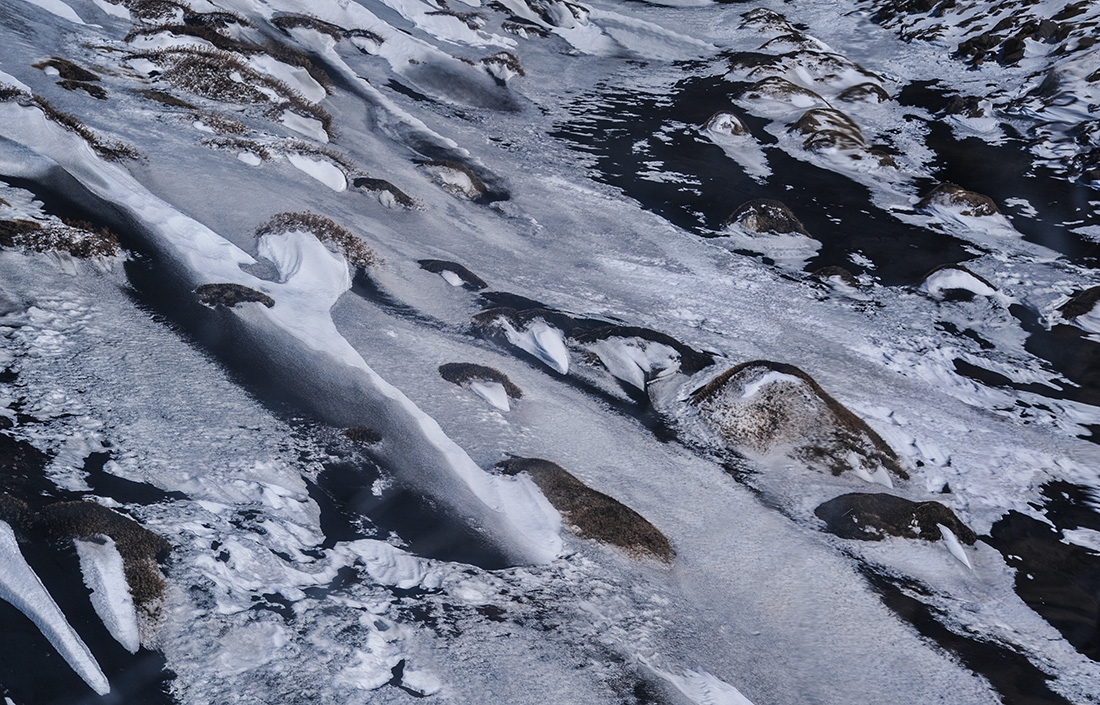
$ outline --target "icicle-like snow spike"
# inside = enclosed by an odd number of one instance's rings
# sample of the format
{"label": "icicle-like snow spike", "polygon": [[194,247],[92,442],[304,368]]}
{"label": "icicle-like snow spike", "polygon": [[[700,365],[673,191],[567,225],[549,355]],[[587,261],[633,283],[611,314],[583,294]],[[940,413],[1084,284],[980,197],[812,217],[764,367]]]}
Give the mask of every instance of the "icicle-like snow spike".
{"label": "icicle-like snow spike", "polygon": [[33,621],[47,639],[81,678],[99,695],[105,695],[110,692],[110,685],[91,652],[68,622],[66,617],[21,554],[13,530],[7,523],[0,521],[0,598],[10,603]]}
{"label": "icicle-like snow spike", "polygon": [[892,480],[885,468],[879,467],[872,475],[872,482],[879,484],[891,489],[893,488]]}
{"label": "icicle-like snow spike", "polygon": [[85,539],[74,539],[85,584],[92,592],[90,597],[93,607],[113,637],[131,653],[136,653],[140,646],[140,636],[137,615],[130,589],[125,577],[123,559],[112,539],[103,535]]}
{"label": "icicle-like snow spike", "polygon": [[969,569],[973,570],[963,547],[953,532],[948,528],[941,524],[937,524],[945,544],[951,554]]}

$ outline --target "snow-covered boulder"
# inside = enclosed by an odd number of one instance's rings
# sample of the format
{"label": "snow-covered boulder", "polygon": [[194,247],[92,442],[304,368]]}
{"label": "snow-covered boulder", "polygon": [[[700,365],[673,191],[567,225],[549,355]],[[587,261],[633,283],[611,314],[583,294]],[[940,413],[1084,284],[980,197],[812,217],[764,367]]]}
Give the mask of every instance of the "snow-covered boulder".
{"label": "snow-covered boulder", "polygon": [[528,353],[550,368],[563,375],[568,373],[570,364],[569,352],[565,342],[565,335],[572,328],[573,320],[567,314],[541,309],[519,311],[509,308],[501,307],[488,310],[474,317],[475,327],[483,333],[493,337],[503,337],[507,343]]}
{"label": "snow-covered boulder", "polygon": [[864,82],[849,87],[842,91],[837,97],[841,100],[848,102],[865,102],[882,103],[890,100],[890,96],[879,84],[872,82]]}
{"label": "snow-covered boulder", "polygon": [[917,206],[918,210],[927,211],[937,208],[941,208],[958,213],[963,216],[978,217],[998,215],[1000,212],[993,200],[984,195],[969,191],[955,184],[945,182],[938,185],[918,202]]}
{"label": "snow-covered boulder", "polygon": [[920,290],[937,298],[971,298],[975,296],[988,297],[998,297],[998,290],[992,283],[961,265],[947,264],[936,268],[927,274],[920,286]]}
{"label": "snow-covered boulder", "polygon": [[501,411],[509,411],[509,399],[517,400],[523,397],[522,390],[507,377],[503,372],[487,366],[470,363],[446,363],[439,367],[440,376],[447,381],[470,389]]}
{"label": "snow-covered boulder", "polygon": [[764,234],[790,234],[795,233],[810,236],[802,223],[786,205],[779,201],[768,199],[756,199],[742,204],[729,216],[723,225],[725,227],[736,226],[751,233]]}
{"label": "snow-covered boulder", "polygon": [[463,265],[445,260],[424,259],[418,261],[419,266],[426,271],[438,274],[453,286],[463,286],[472,290],[481,290],[489,287],[486,282]]}
{"label": "snow-covered boulder", "polygon": [[1100,286],[1087,289],[1076,294],[1072,297],[1058,309],[1064,319],[1072,321],[1081,327],[1093,332],[1100,332],[1100,309],[1097,305],[1100,300]]}
{"label": "snow-covered boulder", "polygon": [[875,541],[881,540],[889,536],[935,541],[945,538],[940,526],[946,527],[962,543],[973,545],[977,538],[974,532],[960,520],[954,512],[942,503],[934,501],[916,502],[886,493],[853,493],[840,496],[823,503],[815,509],[816,516],[824,522],[826,530],[842,538]]}
{"label": "snow-covered boulder", "polygon": [[831,108],[815,108],[805,112],[791,127],[789,131],[806,137],[802,147],[812,150],[831,149],[848,150],[861,150],[866,144],[859,126],[847,115],[841,111]]}
{"label": "snow-covered boulder", "polygon": [[634,555],[655,557],[667,562],[672,560],[674,553],[670,543],[663,533],[642,516],[612,497],[589,487],[559,465],[546,460],[534,458],[513,458],[498,464],[498,468],[506,475],[525,474],[531,478],[550,502],[563,516],[567,525],[579,536],[619,547]]}
{"label": "snow-covered boulder", "polygon": [[719,110],[712,115],[703,125],[703,131],[714,135],[731,136],[747,135],[750,131],[742,119],[733,112],[726,110]]}
{"label": "snow-covered boulder", "polygon": [[891,476],[908,480],[908,473],[901,465],[894,450],[860,418],[829,395],[803,370],[788,364],[759,360],[744,363],[729,369],[692,395],[691,402],[725,441],[741,452],[764,459],[791,458],[828,471],[835,475],[850,471],[865,480],[892,486]]}

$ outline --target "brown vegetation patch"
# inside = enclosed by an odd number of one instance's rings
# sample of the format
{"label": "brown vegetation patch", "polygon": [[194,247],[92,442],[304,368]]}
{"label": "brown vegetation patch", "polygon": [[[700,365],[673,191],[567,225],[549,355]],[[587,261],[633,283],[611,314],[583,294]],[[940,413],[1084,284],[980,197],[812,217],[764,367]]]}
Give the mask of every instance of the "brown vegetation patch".
{"label": "brown vegetation patch", "polygon": [[813,91],[795,84],[783,78],[774,76],[760,80],[748,87],[741,93],[741,97],[750,99],[769,98],[775,100],[789,101],[794,97],[804,97],[818,102],[825,105],[826,101],[819,95]]}
{"label": "brown vegetation patch", "polygon": [[917,209],[925,210],[933,206],[941,206],[961,209],[961,215],[979,217],[999,214],[999,210],[993,200],[987,196],[966,190],[955,184],[945,182],[938,185],[918,202]]}
{"label": "brown vegetation patch", "polygon": [[878,84],[870,82],[865,82],[847,88],[838,95],[838,99],[849,102],[875,102],[879,103],[888,102],[890,98],[889,94]]}
{"label": "brown vegetation patch", "polygon": [[17,534],[25,532],[29,524],[33,519],[33,513],[25,502],[4,492],[0,492],[0,520],[10,525]]}
{"label": "brown vegetation patch", "polygon": [[[214,100],[256,105],[272,103],[318,120],[326,132],[332,133],[333,118],[324,108],[311,102],[286,83],[256,71],[234,54],[223,50],[198,47],[175,47],[134,55],[138,58],[145,58],[163,67],[165,79],[186,91]],[[275,100],[256,86],[267,88],[279,97]]]}
{"label": "brown vegetation patch", "polygon": [[352,441],[364,445],[373,445],[382,441],[382,436],[374,430],[368,427],[361,426],[348,428],[343,431],[343,435]]}
{"label": "brown vegetation patch", "polygon": [[232,308],[238,304],[252,302],[260,303],[269,308],[275,306],[275,301],[266,294],[242,285],[231,283],[213,283],[198,286],[195,291],[202,303],[212,307],[222,305]]}
{"label": "brown vegetation patch", "polygon": [[120,161],[124,159],[135,159],[141,156],[134,148],[121,142],[105,140],[77,118],[59,110],[46,99],[6,84],[0,84],[0,101],[15,101],[21,105],[38,107],[49,120],[76,134],[86,141],[93,150],[102,157],[110,161]]}
{"label": "brown vegetation patch", "polygon": [[472,382],[493,382],[501,384],[504,388],[507,395],[514,399],[520,399],[523,395],[522,390],[508,378],[506,374],[488,366],[471,363],[447,363],[439,366],[438,371],[443,379],[460,386],[464,386]]}
{"label": "brown vegetation patch", "polygon": [[423,269],[431,273],[440,274],[445,271],[452,272],[460,278],[464,283],[468,287],[475,290],[481,290],[488,287],[487,283],[463,265],[457,263],[441,260],[425,259],[418,261],[419,266]]}
{"label": "brown vegetation patch", "polygon": [[50,503],[38,512],[39,524],[52,539],[86,538],[102,535],[109,536],[115,543],[124,561],[124,570],[135,604],[139,607],[148,607],[162,595],[166,584],[156,562],[171,550],[171,545],[163,538],[145,528],[129,517],[99,504],[83,501]]}
{"label": "brown vegetation patch", "polygon": [[792,125],[789,131],[808,136],[807,144],[816,137],[825,134],[835,134],[842,138],[843,142],[859,147],[863,147],[864,141],[860,128],[849,116],[838,110],[830,108],[816,108],[807,111]]}
{"label": "brown vegetation patch", "polygon": [[185,14],[191,9],[183,4],[174,0],[107,0],[113,4],[119,4],[125,7],[136,17],[144,21],[152,21],[174,16],[181,12]]}
{"label": "brown vegetation patch", "polygon": [[843,538],[876,541],[892,536],[930,541],[940,540],[942,536],[937,524],[945,526],[964,544],[973,545],[977,538],[974,532],[959,519],[951,509],[936,501],[914,502],[887,493],[852,493],[835,498],[822,504],[815,509],[815,515],[825,522],[827,531]]}
{"label": "brown vegetation patch", "polygon": [[[880,436],[861,419],[822,389],[812,377],[795,366],[763,360],[756,360],[734,366],[694,393],[690,402],[702,409],[726,439],[759,452],[768,452],[778,445],[789,444],[795,456],[807,462],[826,466],[835,476],[851,468],[851,455],[855,455],[864,469],[874,472],[880,465],[904,480],[909,475],[900,465],[897,454]],[[773,383],[765,386],[748,399],[742,397],[742,389],[769,372],[776,372],[800,380],[801,390],[790,383]]]}
{"label": "brown vegetation patch", "polygon": [[245,124],[233,117],[225,114],[211,111],[196,110],[191,116],[193,120],[200,122],[220,135],[242,135],[248,133],[248,128]]}
{"label": "brown vegetation patch", "polygon": [[108,230],[82,221],[49,221],[42,223],[37,221],[14,219],[16,220],[0,220],[0,247],[14,248],[18,247],[30,252],[64,252],[76,258],[84,259],[116,256],[121,250],[116,236]]}
{"label": "brown vegetation patch", "polygon": [[753,233],[775,233],[780,234],[795,233],[810,236],[804,226],[787,206],[780,201],[768,199],[756,199],[742,204],[729,216],[723,224],[724,228],[734,224]]}
{"label": "brown vegetation patch", "polygon": [[175,96],[163,91],[152,89],[143,89],[138,91],[139,94],[146,98],[170,107],[176,107],[191,110],[197,110],[196,106]]}
{"label": "brown vegetation patch", "polygon": [[272,159],[273,155],[269,149],[264,145],[251,140],[232,137],[218,137],[202,141],[203,144],[211,148],[241,152],[249,152],[255,155],[264,161],[268,161]]}
{"label": "brown vegetation patch", "polygon": [[530,21],[518,17],[514,17],[509,20],[505,20],[501,25],[503,30],[526,39],[531,37],[548,38],[551,33],[544,28]]}
{"label": "brown vegetation patch", "polygon": [[311,15],[303,14],[289,13],[276,16],[271,19],[272,24],[285,32],[295,28],[302,27],[314,30],[328,35],[338,41],[343,38],[359,37],[368,39],[380,45],[384,42],[384,38],[373,32],[363,29],[347,29]]}
{"label": "brown vegetation patch", "polygon": [[347,259],[355,267],[365,268],[382,264],[382,260],[359,238],[349,231],[325,216],[307,211],[305,212],[286,212],[275,215],[266,223],[256,230],[257,237],[270,233],[281,233],[300,230],[312,233],[320,241],[333,244]]}
{"label": "brown vegetation patch", "polygon": [[1070,319],[1090,313],[1094,308],[1100,299],[1100,286],[1096,286],[1077,293],[1067,302],[1058,309],[1064,318]]}
{"label": "brown vegetation patch", "polygon": [[675,554],[668,538],[642,516],[612,497],[589,487],[558,465],[549,461],[535,458],[516,458],[501,462],[497,466],[505,475],[528,474],[577,535],[619,547],[635,555],[649,555],[670,563]]}
{"label": "brown vegetation patch", "polygon": [[51,57],[50,59],[33,64],[33,67],[42,70],[48,68],[52,68],[58,71],[59,78],[64,81],[87,82],[97,82],[101,80],[97,74],[83,68],[71,61],[63,58],[55,57]]}
{"label": "brown vegetation patch", "polygon": [[405,208],[412,208],[416,206],[415,200],[390,182],[385,180],[367,177],[358,177],[353,180],[353,186],[371,192],[385,192],[389,193],[397,204]]}
{"label": "brown vegetation patch", "polygon": [[487,21],[486,15],[476,12],[461,12],[452,10],[446,6],[446,2],[440,2],[443,6],[439,9],[426,12],[427,15],[446,16],[454,17],[464,24],[470,29],[475,31],[481,29]]}
{"label": "brown vegetation patch", "polygon": [[521,76],[526,76],[525,72],[521,65],[518,57],[513,53],[506,51],[501,51],[485,57],[480,61],[487,66],[498,65],[512,71]]}

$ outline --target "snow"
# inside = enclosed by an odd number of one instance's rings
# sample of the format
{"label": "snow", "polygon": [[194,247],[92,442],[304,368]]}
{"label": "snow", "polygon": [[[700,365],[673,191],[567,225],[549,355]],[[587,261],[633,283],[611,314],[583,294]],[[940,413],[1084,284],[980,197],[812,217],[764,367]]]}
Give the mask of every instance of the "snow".
{"label": "snow", "polygon": [[529,353],[560,374],[567,374],[569,370],[569,353],[564,341],[564,333],[539,318],[529,322],[523,330],[518,330],[507,320],[499,321],[509,343]]}
{"label": "snow", "polygon": [[24,0],[70,22],[80,25],[86,24],[69,5],[61,0]]}
{"label": "snow", "polygon": [[321,121],[313,118],[303,116],[290,110],[284,110],[279,119],[280,123],[289,129],[316,140],[322,143],[329,143],[329,137]]}
{"label": "snow", "polygon": [[113,637],[131,653],[136,653],[140,646],[140,639],[137,616],[130,589],[125,577],[122,557],[112,539],[105,536],[97,536],[86,539],[75,539],[74,543],[79,557],[85,584],[91,592],[92,605]]}
{"label": "snow", "polygon": [[692,702],[698,705],[754,705],[738,689],[708,673],[688,670],[679,675],[649,666],[655,673],[670,683]]}
{"label": "snow", "polygon": [[343,170],[328,160],[311,158],[305,155],[291,152],[286,154],[286,158],[292,165],[337,192],[346,191],[348,184]]}
{"label": "snow", "polygon": [[937,524],[944,542],[949,552],[959,561],[969,569],[973,569],[965,550],[953,532],[948,528],[941,524]]}
{"label": "snow", "polygon": [[506,413],[510,410],[508,396],[503,385],[496,382],[474,381],[470,383],[470,389],[483,398],[495,408]]}
{"label": "snow", "polygon": [[996,299],[1000,298],[999,292],[967,271],[955,268],[944,268],[935,272],[925,279],[919,289],[935,296],[942,296],[946,291],[955,290],[967,290],[979,296],[992,297]]}
{"label": "snow", "polygon": [[96,693],[104,695],[110,692],[110,685],[91,652],[69,623],[42,583],[26,562],[20,551],[12,527],[5,522],[0,522],[0,598],[10,603],[36,624],[46,638],[58,651],[65,660]]}
{"label": "snow", "polygon": [[1063,529],[1062,533],[1066,541],[1074,545],[1089,549],[1095,553],[1100,554],[1100,531],[1084,528],[1078,528],[1074,529]]}
{"label": "snow", "polygon": [[124,20],[131,20],[131,15],[128,9],[121,5],[113,3],[108,0],[92,0],[97,7],[106,14]]}
{"label": "snow", "polygon": [[644,391],[647,385],[647,379],[652,375],[673,373],[679,369],[679,353],[669,346],[637,338],[609,338],[595,343],[591,348],[612,375]]}
{"label": "snow", "polygon": [[259,72],[273,77],[285,83],[312,103],[317,103],[327,98],[327,91],[309,73],[305,68],[291,66],[277,60],[266,54],[259,54],[249,57],[250,66]]}

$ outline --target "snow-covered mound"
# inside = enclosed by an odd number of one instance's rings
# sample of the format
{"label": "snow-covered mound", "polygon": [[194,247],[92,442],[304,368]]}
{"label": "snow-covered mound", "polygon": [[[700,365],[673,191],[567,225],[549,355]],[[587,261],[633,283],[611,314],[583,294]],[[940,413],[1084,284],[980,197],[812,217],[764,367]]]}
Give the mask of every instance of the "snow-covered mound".
{"label": "snow-covered mound", "polygon": [[866,480],[892,486],[891,476],[907,480],[909,475],[899,462],[896,452],[867,424],[829,395],[805,372],[791,365],[764,361],[751,361],[731,368],[694,393],[691,400],[723,439],[737,449],[762,457],[789,457],[838,475],[849,470]]}

